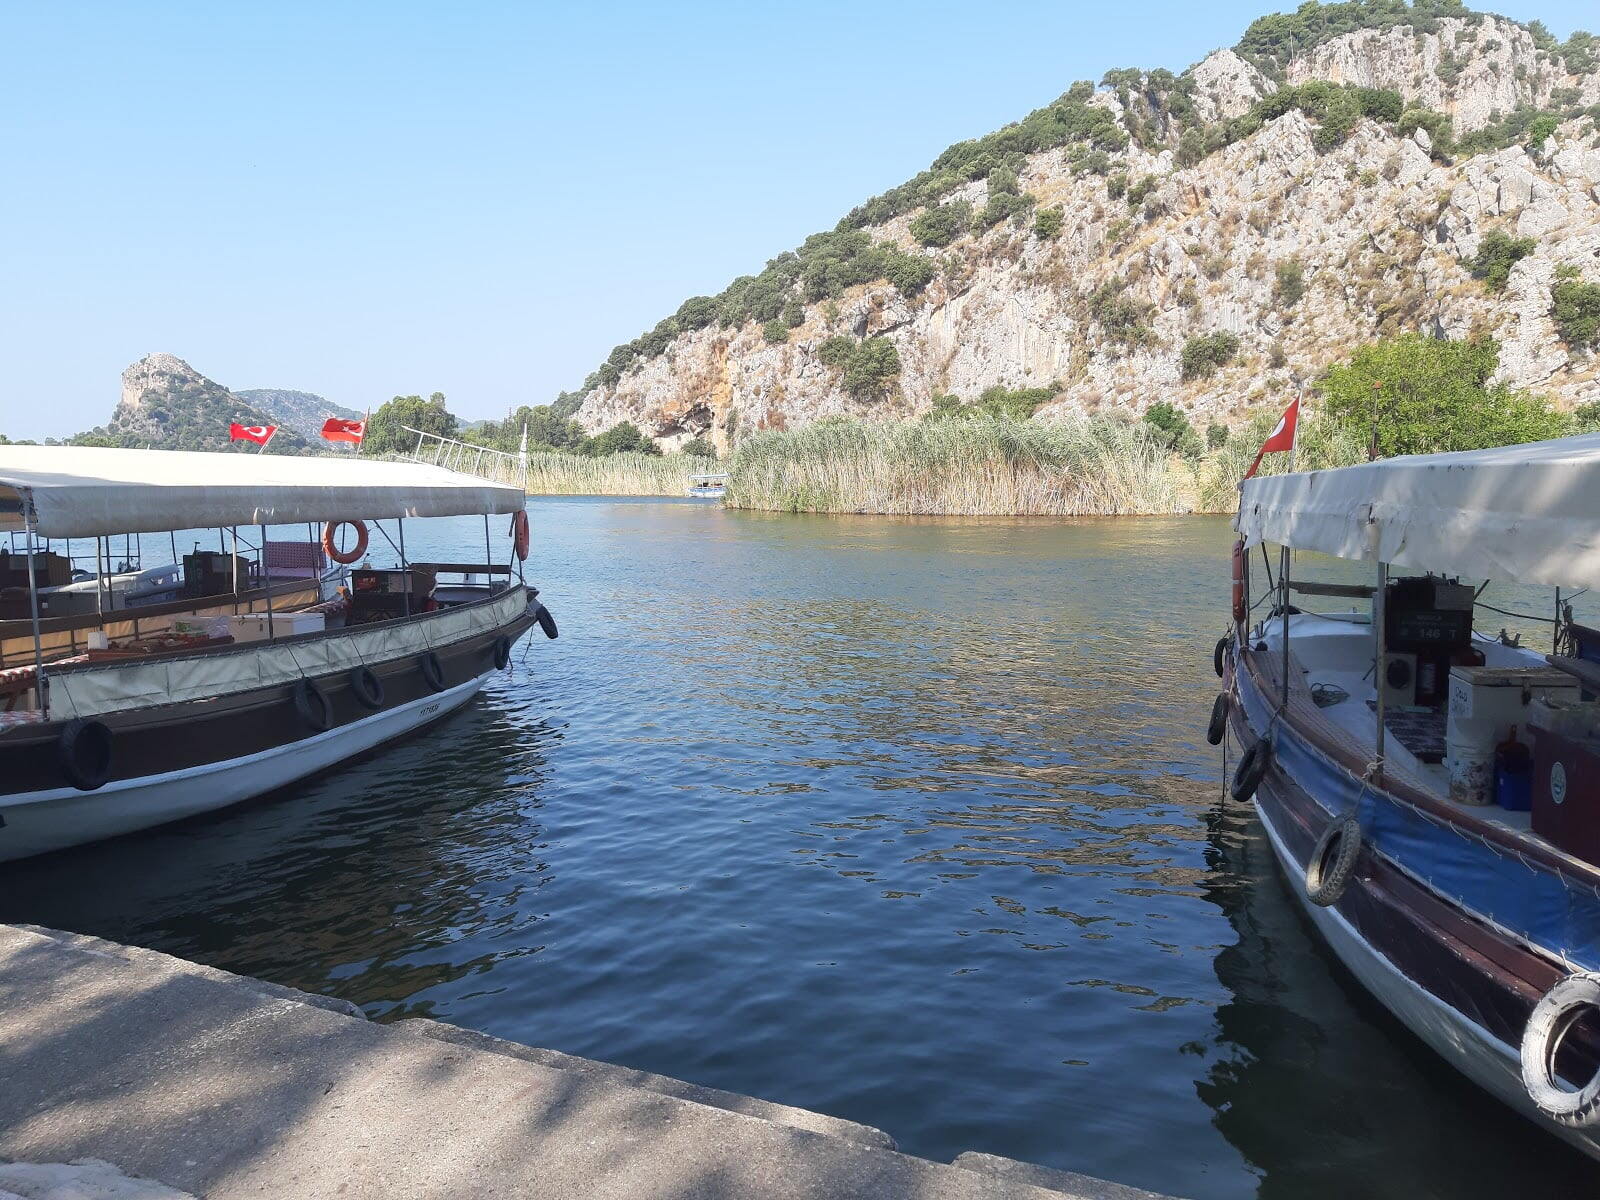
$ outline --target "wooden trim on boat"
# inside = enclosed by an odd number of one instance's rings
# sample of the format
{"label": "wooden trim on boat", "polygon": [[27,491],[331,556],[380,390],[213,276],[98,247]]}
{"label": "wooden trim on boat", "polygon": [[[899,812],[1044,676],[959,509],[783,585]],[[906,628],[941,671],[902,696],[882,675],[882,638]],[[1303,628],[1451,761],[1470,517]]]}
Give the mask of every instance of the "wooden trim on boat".
{"label": "wooden trim on boat", "polygon": [[[1600,888],[1600,869],[1564,853],[1542,841],[1479,816],[1469,806],[1457,805],[1405,772],[1386,765],[1381,791],[1461,829],[1510,853],[1591,888]],[[1300,672],[1293,673],[1284,720],[1298,737],[1359,779],[1365,775],[1371,750],[1361,746],[1356,738],[1326,718],[1316,706]],[[1281,669],[1277,654],[1245,648],[1238,657],[1260,694],[1271,704],[1282,694]]]}

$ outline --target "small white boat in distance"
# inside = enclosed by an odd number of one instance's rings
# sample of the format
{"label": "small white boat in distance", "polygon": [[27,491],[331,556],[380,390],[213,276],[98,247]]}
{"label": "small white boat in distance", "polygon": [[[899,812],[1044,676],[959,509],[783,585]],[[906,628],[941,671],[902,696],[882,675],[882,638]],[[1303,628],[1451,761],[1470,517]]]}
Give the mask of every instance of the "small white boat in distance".
{"label": "small white boat in distance", "polygon": [[719,499],[725,496],[729,473],[699,473],[690,475],[686,494],[692,497],[708,499]]}

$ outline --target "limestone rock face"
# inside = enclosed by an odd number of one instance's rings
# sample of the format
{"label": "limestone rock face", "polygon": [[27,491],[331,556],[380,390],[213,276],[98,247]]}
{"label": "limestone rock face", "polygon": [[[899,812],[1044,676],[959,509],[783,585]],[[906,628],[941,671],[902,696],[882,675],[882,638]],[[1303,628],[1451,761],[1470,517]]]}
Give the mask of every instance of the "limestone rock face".
{"label": "limestone rock face", "polygon": [[[170,353],[153,353],[129,366],[123,373],[120,399],[108,424],[71,440],[79,443],[186,450],[225,450],[236,447],[229,440],[229,426],[234,422],[246,425],[277,424],[276,417],[242,400]],[[271,444],[272,453],[302,453],[309,448],[306,441],[290,429],[281,428]]]}
{"label": "limestone rock face", "polygon": [[[1159,399],[1174,403],[1200,421],[1234,421],[1282,396],[1372,338],[1413,331],[1458,338],[1484,332],[1502,341],[1500,376],[1510,385],[1545,392],[1565,406],[1600,400],[1600,360],[1562,343],[1550,317],[1551,288],[1562,265],[1600,282],[1600,128],[1591,114],[1564,120],[1547,142],[1447,160],[1420,128],[1404,136],[1364,119],[1339,146],[1318,150],[1316,122],[1292,110],[1221,150],[1179,166],[1177,136],[1131,141],[1103,174],[1074,170],[1069,147],[1029,155],[1018,181],[1039,207],[1064,211],[1059,236],[1041,239],[1029,214],[931,250],[911,238],[911,212],[867,230],[872,237],[928,259],[937,270],[930,284],[909,299],[886,281],[853,288],[835,300],[808,306],[786,342],[770,344],[757,324],[680,333],[657,355],[639,360],[612,385],[592,388],[576,416],[590,432],[629,420],[669,448],[701,435],[725,449],[746,433],[847,414],[898,417],[926,412],[940,393],[971,400],[991,385],[1054,389],[1042,418],[1107,411],[1139,412]],[[1285,84],[1324,79],[1390,89],[1452,117],[1456,137],[1483,127],[1521,105],[1600,104],[1600,74],[1569,75],[1561,58],[1539,50],[1528,31],[1506,20],[1451,18],[1424,34],[1407,27],[1349,34],[1318,46],[1285,65]],[[1234,51],[1216,51],[1193,69],[1192,106],[1208,122],[1241,115],[1278,85]],[[854,398],[817,351],[834,335],[888,338],[901,362],[896,385],[875,398]],[[1536,242],[1499,294],[1471,277],[1470,261],[1492,228]],[[1238,355],[1209,378],[1183,379],[1180,356],[1188,340],[1222,331],[1239,339]],[[954,194],[981,209],[989,197],[982,178]],[[1112,181],[1152,179],[1135,207]],[[1095,99],[1126,122],[1125,97],[1104,89]]]}

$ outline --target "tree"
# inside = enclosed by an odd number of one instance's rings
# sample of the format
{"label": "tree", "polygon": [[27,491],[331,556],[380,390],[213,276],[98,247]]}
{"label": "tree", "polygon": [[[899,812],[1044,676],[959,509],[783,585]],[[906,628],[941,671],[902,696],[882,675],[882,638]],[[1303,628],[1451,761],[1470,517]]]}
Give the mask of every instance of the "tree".
{"label": "tree", "polygon": [[1379,454],[1390,455],[1478,449],[1556,437],[1566,432],[1567,420],[1542,397],[1509,389],[1505,384],[1489,382],[1498,365],[1499,344],[1489,337],[1453,341],[1408,334],[1366,345],[1356,351],[1348,363],[1332,367],[1319,384],[1328,416],[1364,440],[1374,435]]}
{"label": "tree", "polygon": [[1552,290],[1552,316],[1569,348],[1582,349],[1600,344],[1600,284],[1587,284],[1581,281],[1575,269],[1564,267],[1557,270],[1557,281]]}
{"label": "tree", "polygon": [[1038,210],[1035,217],[1033,235],[1042,240],[1051,240],[1059,236],[1062,230],[1064,221],[1064,209],[1061,205]]}
{"label": "tree", "polygon": [[1304,271],[1303,266],[1297,258],[1278,262],[1275,268],[1276,280],[1274,289],[1276,298],[1280,306],[1285,309],[1294,307],[1304,295],[1305,290]]}
{"label": "tree", "polygon": [[911,222],[910,231],[915,239],[925,246],[945,247],[967,231],[972,219],[971,206],[964,202],[952,202],[927,209]]}
{"label": "tree", "polygon": [[661,455],[661,449],[630,422],[623,421],[588,441],[583,452],[592,456],[600,456],[628,452],[649,455]]}
{"label": "tree", "polygon": [[1184,381],[1210,378],[1222,366],[1230,362],[1237,353],[1240,346],[1240,339],[1230,332],[1218,332],[1189,339],[1183,347],[1180,358],[1181,376]]}
{"label": "tree", "polygon": [[1473,277],[1484,281],[1489,290],[1496,292],[1503,291],[1508,283],[1510,272],[1515,263],[1533,253],[1536,243],[1534,237],[1513,238],[1500,229],[1493,229],[1481,239],[1478,252],[1468,266]]}
{"label": "tree", "polygon": [[443,393],[435,392],[425,401],[420,395],[396,396],[371,415],[362,446],[363,453],[384,454],[402,454],[414,451],[417,441],[416,430],[445,437],[455,437],[459,420],[445,408],[446,401]]}

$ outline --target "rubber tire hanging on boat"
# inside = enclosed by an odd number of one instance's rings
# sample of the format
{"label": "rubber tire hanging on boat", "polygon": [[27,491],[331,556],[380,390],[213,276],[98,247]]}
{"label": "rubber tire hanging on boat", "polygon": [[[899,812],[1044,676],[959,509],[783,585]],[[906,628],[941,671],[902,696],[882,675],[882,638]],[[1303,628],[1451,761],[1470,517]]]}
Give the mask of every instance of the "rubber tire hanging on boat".
{"label": "rubber tire hanging on boat", "polygon": [[1228,635],[1218,639],[1214,651],[1214,669],[1216,674],[1220,679],[1224,674],[1224,666],[1227,650],[1231,639]]}
{"label": "rubber tire hanging on boat", "polygon": [[1270,763],[1272,751],[1271,744],[1261,737],[1251,744],[1245,751],[1239,762],[1233,777],[1230,790],[1233,799],[1241,803],[1249,801],[1257,789]]}
{"label": "rubber tire hanging on boat", "polygon": [[332,728],[334,718],[332,704],[325,692],[311,680],[303,678],[295,683],[292,694],[295,709],[306,725],[319,732],[324,732]]}
{"label": "rubber tire hanging on boat", "polygon": [[78,790],[89,791],[98,789],[110,779],[113,748],[111,730],[98,720],[74,719],[64,725],[58,737],[57,748],[60,767],[69,782]]}
{"label": "rubber tire hanging on boat", "polygon": [[445,680],[442,665],[436,653],[429,651],[419,657],[418,662],[422,677],[425,683],[432,692],[439,692],[445,690]]}
{"label": "rubber tire hanging on boat", "polygon": [[1207,732],[1207,742],[1212,745],[1219,745],[1222,741],[1225,734],[1227,718],[1229,710],[1229,695],[1224,692],[1218,694],[1215,700]]}
{"label": "rubber tire hanging on boat", "polygon": [[350,674],[351,689],[358,701],[365,707],[371,710],[376,710],[382,707],[384,702],[384,688],[382,682],[372,670],[364,665],[352,670]]}
{"label": "rubber tire hanging on boat", "polygon": [[1555,1058],[1564,1040],[1587,1009],[1600,1011],[1600,975],[1589,972],[1574,972],[1556,983],[1533,1008],[1520,1044],[1521,1075],[1529,1097],[1544,1115],[1568,1127],[1588,1127],[1600,1120],[1600,1071],[1578,1090],[1568,1090],[1555,1073]]}
{"label": "rubber tire hanging on boat", "polygon": [[1310,902],[1322,907],[1331,907],[1338,902],[1354,872],[1361,847],[1362,831],[1358,820],[1352,816],[1331,821],[1317,841],[1307,862],[1304,881],[1305,893]]}
{"label": "rubber tire hanging on boat", "polygon": [[498,670],[503,670],[508,664],[510,659],[511,645],[510,639],[504,635],[500,635],[494,642],[492,648],[494,666]]}
{"label": "rubber tire hanging on boat", "polygon": [[548,609],[541,605],[537,614],[536,620],[540,628],[548,639],[553,640],[559,636],[555,619]]}

